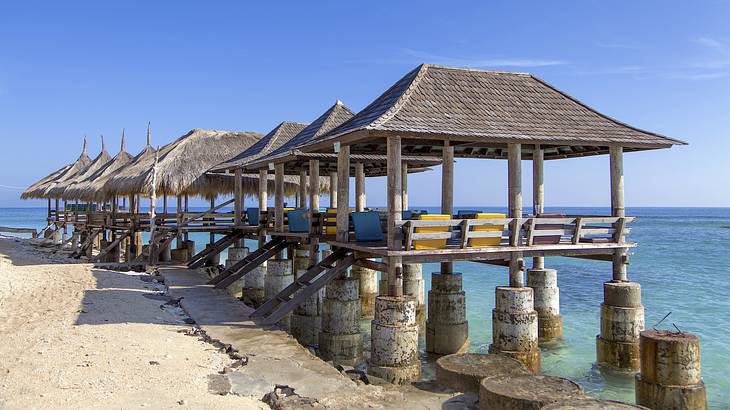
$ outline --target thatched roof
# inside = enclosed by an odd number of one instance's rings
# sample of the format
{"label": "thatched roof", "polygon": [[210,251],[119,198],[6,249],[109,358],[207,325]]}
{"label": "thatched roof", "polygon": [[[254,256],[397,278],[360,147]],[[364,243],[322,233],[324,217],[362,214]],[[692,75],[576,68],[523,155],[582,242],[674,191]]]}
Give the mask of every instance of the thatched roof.
{"label": "thatched roof", "polygon": [[[214,198],[219,195],[234,194],[235,186],[234,174],[212,174],[208,173],[201,179],[201,183],[196,189],[196,194],[208,198]],[[249,197],[255,197],[258,195],[259,179],[259,173],[251,174],[247,173],[242,175],[243,186],[242,184],[244,196]],[[286,196],[293,196],[297,194],[299,189],[299,177],[294,175],[284,175],[284,192]],[[273,173],[269,173],[267,180],[267,192],[269,196],[274,195],[275,190],[274,177]],[[319,187],[321,195],[329,192],[329,178],[325,177],[320,177]]]}
{"label": "thatched roof", "polygon": [[340,101],[338,99],[335,104],[329,108],[321,115],[299,133],[277,149],[268,154],[249,162],[250,168],[254,169],[266,166],[270,163],[284,162],[293,154],[295,149],[322,135],[323,135],[354,116],[354,113]]}
{"label": "thatched roof", "polygon": [[[255,132],[235,132],[214,130],[194,129],[175,141],[159,149],[159,160],[157,168],[157,194],[175,196],[184,194],[195,195],[204,195],[207,190],[218,190],[209,186],[218,183],[216,177],[204,175],[206,171],[223,160],[229,159],[250,146],[260,139],[261,135]],[[152,170],[155,154],[149,149],[126,166],[122,167],[117,174],[108,179],[101,194],[105,196],[118,195],[150,194],[152,190]]]}
{"label": "thatched roof", "polygon": [[545,148],[545,159],[553,159],[606,153],[608,145],[622,145],[626,151],[648,149],[667,148],[684,142],[633,127],[602,114],[534,76],[529,74],[446,67],[423,64],[403,77],[358,114],[335,129],[311,142],[304,150],[331,152],[333,143],[338,140],[350,145],[353,152],[381,153],[385,151],[384,137],[399,135],[403,138],[404,154],[439,152],[445,138],[456,144],[455,155],[463,157],[506,158],[506,143],[523,143],[529,151],[536,143]]}
{"label": "thatched roof", "polygon": [[120,150],[112,159],[85,179],[74,183],[67,188],[64,194],[67,198],[89,201],[102,201],[109,199],[99,195],[108,177],[114,174],[119,169],[130,162],[133,157],[126,151],[125,142],[125,137],[124,132],[122,134]]}
{"label": "thatched roof", "polygon": [[290,140],[308,126],[308,124],[302,123],[284,121],[278,125],[253,145],[230,160],[217,165],[210,170],[212,172],[218,172],[232,170],[239,168],[244,168],[246,164],[250,163],[255,160],[276,150]]}
{"label": "thatched roof", "polygon": [[87,141],[85,136],[84,139],[82,152],[74,163],[67,165],[45,177],[31,186],[21,195],[21,199],[32,199],[49,198],[47,191],[57,183],[71,178],[90,164],[91,160],[87,153]]}
{"label": "thatched roof", "polygon": [[47,195],[52,198],[59,198],[67,200],[72,199],[77,199],[71,197],[66,194],[67,189],[77,182],[83,181],[109,162],[112,158],[105,148],[104,139],[102,135],[101,151],[97,157],[85,168],[82,169],[71,177],[63,181],[58,181],[47,190]]}

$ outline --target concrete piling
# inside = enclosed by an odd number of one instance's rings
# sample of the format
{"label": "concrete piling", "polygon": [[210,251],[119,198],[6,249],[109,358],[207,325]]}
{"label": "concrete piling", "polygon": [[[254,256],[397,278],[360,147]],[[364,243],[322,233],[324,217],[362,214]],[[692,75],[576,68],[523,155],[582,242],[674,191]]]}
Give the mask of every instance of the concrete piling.
{"label": "concrete piling", "polygon": [[499,376],[483,378],[480,385],[479,406],[480,410],[535,410],[540,409],[549,404],[568,399],[584,398],[585,396],[580,385],[567,379],[557,377],[540,375],[528,375],[516,376],[507,374]]}
{"label": "concrete piling", "polygon": [[[206,260],[205,265],[206,266],[219,266],[220,264],[220,253],[216,253],[215,255]],[[212,245],[207,243],[206,248],[206,249],[210,248]]]}
{"label": "concrete piling", "polygon": [[321,322],[321,331],[319,335],[319,344],[320,354],[325,361],[331,361],[335,364],[354,366],[362,362],[362,335],[360,331],[360,318],[359,279],[352,277],[339,277],[328,283],[325,289],[325,295],[323,303]]}
{"label": "concrete piling", "polygon": [[503,375],[521,376],[531,374],[522,363],[512,358],[502,355],[490,354],[463,353],[443,356],[436,361],[436,379],[438,384],[460,392],[479,393],[481,381],[486,377],[493,377]]}
{"label": "concrete piling", "polygon": [[538,316],[534,308],[533,289],[528,287],[517,288],[509,287],[496,287],[496,305],[492,313],[493,341],[489,348],[489,353],[497,353],[513,357],[521,362],[534,373],[538,373],[540,369],[540,351],[538,345]]}
{"label": "concrete piling", "polygon": [[241,300],[246,304],[255,308],[257,308],[265,302],[265,286],[268,263],[266,261],[256,267],[244,276],[244,287],[243,287]]}
{"label": "concrete piling", "polygon": [[[267,300],[273,298],[282,290],[294,282],[294,276],[292,272],[292,260],[288,259],[269,259],[267,265],[267,272],[265,276],[264,293],[264,298]],[[279,323],[285,330],[289,331],[290,327],[291,313],[282,319]]]}
{"label": "concrete piling", "polygon": [[425,296],[424,291],[425,289],[424,285],[422,264],[403,264],[403,290],[405,295],[415,298],[417,303],[416,319],[418,323],[424,323],[426,311],[424,302]]}
{"label": "concrete piling", "polygon": [[374,314],[375,299],[378,294],[378,289],[377,272],[374,270],[355,265],[352,268],[352,276],[359,279],[359,291],[361,306],[361,318],[372,318]]}
{"label": "concrete piling", "polygon": [[688,410],[703,410],[707,408],[706,389],[701,377],[699,340],[696,336],[689,333],[684,333],[652,330],[640,332],[640,373],[635,376],[635,387],[636,403],[653,409]]}
{"label": "concrete piling", "polygon": [[562,338],[563,331],[562,318],[560,315],[559,300],[559,289],[557,285],[557,271],[553,269],[537,269],[533,268],[528,271],[527,276],[527,286],[533,289],[534,301],[534,308],[538,315],[538,343],[547,343],[554,342]]}
{"label": "concrete piling", "polygon": [[435,354],[452,354],[465,351],[469,347],[468,334],[468,323],[466,319],[466,313],[465,294],[462,288],[462,275],[458,273],[443,274],[436,272],[432,274],[431,289],[428,293],[428,317],[426,321],[426,351]]}
{"label": "concrete piling", "polygon": [[368,373],[393,383],[401,384],[420,379],[421,370],[418,355],[418,326],[416,320],[416,300],[410,297],[378,296],[376,300],[374,318],[371,324],[371,355],[369,364]]}
{"label": "concrete piling", "polygon": [[[315,346],[319,344],[319,334],[321,330],[321,316],[324,288],[305,300],[305,302],[295,308],[292,314],[291,321],[291,333],[302,345],[309,346]],[[295,249],[293,264],[295,271],[295,279],[304,274],[308,268],[309,262],[309,252],[305,249]]]}
{"label": "concrete piling", "polygon": [[[228,257],[225,264],[226,269],[231,267],[247,256],[249,252],[249,249],[245,247],[230,247],[228,250]],[[244,284],[244,278],[242,278],[237,280],[227,287],[226,290],[231,296],[237,297],[241,297]]]}
{"label": "concrete piling", "polygon": [[640,332],[644,329],[644,309],[641,303],[641,288],[639,284],[634,282],[627,282],[612,281],[604,283],[604,301],[601,305],[600,326],[600,333],[596,338],[597,362],[602,365],[621,370],[638,370],[640,366],[639,345]]}

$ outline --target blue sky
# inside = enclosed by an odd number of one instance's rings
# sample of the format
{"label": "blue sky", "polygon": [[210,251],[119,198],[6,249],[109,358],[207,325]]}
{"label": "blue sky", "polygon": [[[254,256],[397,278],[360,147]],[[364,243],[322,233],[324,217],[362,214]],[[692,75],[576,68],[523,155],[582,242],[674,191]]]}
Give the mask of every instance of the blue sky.
{"label": "blue sky", "polygon": [[[53,2],[15,1],[0,5],[0,206],[44,206],[42,201],[19,201],[20,189],[78,156],[83,135],[89,134],[91,156],[99,152],[99,134],[104,134],[113,155],[123,126],[127,131],[129,152],[141,150],[147,121],[152,121],[154,143],[165,144],[194,127],[267,132],[282,120],[311,121],[338,98],[357,112],[410,69],[422,62],[533,73],[602,112],[636,126],[688,141],[688,147],[625,155],[627,206],[730,206],[730,137],[730,2],[604,1],[547,2],[277,2]],[[547,162],[546,169],[546,197],[548,206],[609,205],[608,158],[604,157]],[[506,162],[459,160],[456,166],[455,203],[466,205],[502,205],[506,203]],[[439,204],[439,169],[411,178],[411,204],[427,206]],[[368,203],[383,205],[386,192],[382,179],[368,183]],[[525,185],[530,184],[530,162],[524,162]],[[532,203],[527,188],[524,203]]]}

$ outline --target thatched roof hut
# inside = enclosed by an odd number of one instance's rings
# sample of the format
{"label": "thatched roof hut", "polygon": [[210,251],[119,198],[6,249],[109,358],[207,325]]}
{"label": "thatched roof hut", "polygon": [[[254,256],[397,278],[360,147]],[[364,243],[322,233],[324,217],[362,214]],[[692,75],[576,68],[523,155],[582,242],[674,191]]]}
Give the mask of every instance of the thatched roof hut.
{"label": "thatched roof hut", "polygon": [[92,162],[87,153],[87,140],[85,136],[84,139],[82,152],[75,162],[67,165],[52,173],[35,183],[28,188],[21,195],[21,199],[35,199],[50,198],[47,194],[47,190],[53,186],[57,182],[63,181],[74,176],[76,174],[81,170],[85,168]]}
{"label": "thatched roof hut", "polygon": [[64,194],[67,198],[89,201],[103,201],[109,199],[102,196],[98,195],[104,185],[108,176],[113,175],[119,169],[130,162],[133,157],[126,151],[125,142],[125,136],[123,131],[121,139],[120,151],[113,158],[82,181],[78,181],[68,187]]}
{"label": "thatched roof hut", "polygon": [[[212,193],[225,192],[216,184],[225,186],[225,179],[221,176],[206,175],[205,172],[223,159],[227,160],[249,147],[261,138],[261,134],[254,132],[237,132],[197,129],[193,129],[179,139],[160,148],[157,169],[157,182],[156,191],[158,195],[169,195],[174,196],[186,194],[210,197]],[[150,146],[145,151],[107,180],[100,195],[105,196],[117,195],[152,194],[152,179],[155,154]]]}
{"label": "thatched roof hut", "polygon": [[67,195],[66,190],[75,183],[86,179],[99,169],[105,165],[112,159],[105,147],[103,135],[101,138],[101,151],[97,157],[86,167],[80,170],[74,175],[62,181],[56,181],[47,191],[47,195],[52,198],[58,198],[67,200],[72,199],[76,199]]}

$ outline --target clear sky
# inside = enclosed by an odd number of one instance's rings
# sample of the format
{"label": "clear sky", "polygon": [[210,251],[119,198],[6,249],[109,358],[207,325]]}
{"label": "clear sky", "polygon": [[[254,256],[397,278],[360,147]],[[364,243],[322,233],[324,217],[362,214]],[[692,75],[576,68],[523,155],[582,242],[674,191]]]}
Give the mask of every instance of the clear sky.
{"label": "clear sky", "polygon": [[[688,141],[690,146],[625,155],[627,206],[730,206],[730,1],[702,1],[446,2],[442,1],[394,2],[199,2],[185,1],[65,2],[5,1],[0,8],[0,206],[44,206],[43,201],[19,201],[20,189],[77,157],[84,133],[89,135],[91,157],[98,153],[102,133],[113,156],[123,127],[127,130],[129,152],[136,153],[142,148],[147,120],[152,122],[154,144],[165,144],[195,127],[267,132],[282,120],[310,122],[339,98],[357,112],[418,63],[426,63],[531,72],[602,112],[639,127]],[[608,157],[551,161],[546,164],[546,205],[604,206],[609,204]],[[458,160],[456,167],[455,201],[457,205],[501,205],[506,203],[506,161]],[[426,206],[439,204],[439,169],[410,179],[411,204]],[[386,194],[382,180],[374,180],[367,188],[369,204],[382,206]],[[530,162],[524,162],[525,184],[530,184]],[[525,204],[532,203],[526,188]]]}

